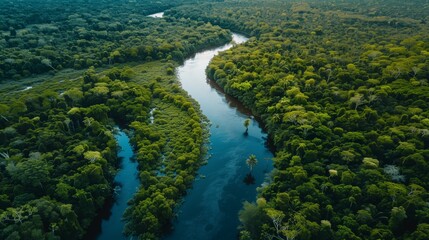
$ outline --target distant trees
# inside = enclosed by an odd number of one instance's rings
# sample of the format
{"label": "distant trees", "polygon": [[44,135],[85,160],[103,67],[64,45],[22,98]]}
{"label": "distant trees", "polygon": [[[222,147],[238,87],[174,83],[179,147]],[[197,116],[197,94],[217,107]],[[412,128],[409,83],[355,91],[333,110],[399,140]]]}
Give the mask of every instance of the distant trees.
{"label": "distant trees", "polygon": [[47,59],[43,59],[42,58],[41,63],[51,68],[56,71],[56,70],[52,65],[52,64],[51,60]]}
{"label": "distant trees", "polygon": [[[416,2],[413,6],[382,1],[361,1],[357,4],[336,1],[300,3],[273,0],[237,2],[230,1],[187,5],[167,11],[165,19],[151,19],[129,13],[129,9],[109,0],[103,5],[79,7],[53,12],[63,2],[53,3],[36,16],[27,16],[31,9],[44,9],[40,3],[7,2],[0,10],[0,15],[12,21],[0,22],[4,37],[1,42],[0,76],[3,82],[66,67],[79,69],[133,61],[181,60],[198,50],[229,41],[229,32],[218,27],[222,26],[252,36],[249,41],[215,57],[207,69],[208,76],[248,107],[265,123],[276,150],[275,167],[269,185],[262,187],[257,203],[245,203],[239,217],[242,224],[241,239],[271,238],[276,239],[428,239],[428,182],[429,90],[427,84],[429,51],[425,8]],[[174,208],[193,181],[197,169],[203,163],[204,141],[207,126],[195,105],[166,74],[174,74],[174,65],[165,64],[158,73],[164,76],[135,80],[142,72],[114,67],[100,74],[91,68],[83,76],[83,81],[61,94],[53,90],[38,94],[32,91],[17,92],[0,99],[0,239],[81,238],[104,201],[112,192],[112,176],[116,163],[116,146],[111,131],[113,122],[130,127],[142,184],[124,217],[128,221],[126,232],[144,239],[158,238],[169,225]],[[130,4],[141,13],[155,12],[177,4],[161,0],[153,4],[136,2]],[[163,111],[156,111],[153,124],[149,124],[149,111],[154,105]],[[251,173],[256,160],[248,158]]]}
{"label": "distant trees", "polygon": [[[5,19],[11,17],[8,13],[13,12],[14,22],[20,22],[19,27],[11,22],[7,22],[4,31],[10,31],[5,36],[6,40],[2,43],[3,52],[0,58],[0,76],[2,80],[18,79],[36,74],[68,68],[83,69],[93,66],[97,67],[132,61],[147,61],[164,59],[181,61],[198,50],[228,42],[232,39],[229,32],[215,25],[207,24],[201,22],[167,17],[156,19],[146,17],[144,13],[163,10],[174,5],[180,5],[183,1],[173,2],[162,0],[157,3],[142,4],[138,2],[133,2],[126,6],[116,6],[112,0],[100,5],[90,3],[91,7],[83,9],[81,3],[73,3],[73,8],[62,11],[56,11],[57,7],[61,7],[62,1],[54,3],[48,6],[41,3],[32,3],[28,5],[23,5],[19,3],[7,3],[8,11],[1,11],[0,16]],[[41,18],[40,23],[34,23],[28,20],[27,15],[32,13],[36,9],[44,9],[37,15]],[[130,14],[128,5],[139,11],[140,15]],[[63,18],[66,14],[70,18]]]}

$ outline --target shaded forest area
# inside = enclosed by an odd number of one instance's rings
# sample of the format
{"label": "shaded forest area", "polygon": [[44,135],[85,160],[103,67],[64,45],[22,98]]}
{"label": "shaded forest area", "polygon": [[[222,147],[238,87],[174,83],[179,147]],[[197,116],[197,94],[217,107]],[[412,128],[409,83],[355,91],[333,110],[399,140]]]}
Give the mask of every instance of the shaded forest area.
{"label": "shaded forest area", "polygon": [[224,88],[227,93],[239,99],[263,120],[276,149],[271,184],[261,188],[256,203],[245,203],[239,217],[242,223],[241,239],[429,239],[429,177],[427,173],[429,169],[429,35],[428,16],[429,6],[427,1],[276,1],[229,1],[205,4],[201,6],[183,6],[166,11],[166,15],[210,22],[253,37],[248,42],[216,56],[207,69],[208,76]]}

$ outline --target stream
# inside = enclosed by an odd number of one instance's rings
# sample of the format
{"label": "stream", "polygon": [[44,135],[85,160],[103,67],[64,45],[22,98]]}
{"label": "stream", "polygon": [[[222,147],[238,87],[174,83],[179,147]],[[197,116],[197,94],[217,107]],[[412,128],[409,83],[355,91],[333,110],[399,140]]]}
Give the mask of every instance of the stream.
{"label": "stream", "polygon": [[138,173],[137,162],[132,160],[134,154],[128,137],[122,130],[116,129],[119,131],[115,136],[117,142],[120,147],[120,150],[117,156],[122,159],[119,171],[115,177],[115,182],[119,184],[115,189],[115,198],[109,214],[102,220],[101,225],[102,232],[100,234],[97,238],[99,240],[124,240],[128,238],[122,234],[125,224],[122,220],[122,216],[125,210],[128,206],[127,203],[133,196],[140,184],[138,177]]}
{"label": "stream", "polygon": [[[205,177],[194,182],[193,187],[184,198],[184,203],[179,207],[178,216],[173,225],[173,232],[164,239],[171,240],[193,239],[197,240],[216,239],[228,240],[237,239],[238,232],[237,228],[239,224],[238,213],[244,201],[256,201],[256,188],[263,184],[267,174],[272,170],[272,154],[266,146],[266,140],[267,136],[251,115],[250,111],[237,101],[223,93],[222,89],[206,77],[205,70],[211,59],[219,52],[230,48],[234,45],[230,43],[220,47],[198,53],[192,58],[187,60],[177,70],[177,74],[182,86],[200,105],[204,115],[208,117],[211,123],[210,132],[210,158],[207,165],[202,167],[198,173]],[[247,184],[243,181],[250,170],[246,164],[246,159],[251,154],[257,155],[258,163],[251,172],[255,179],[254,184]],[[238,34],[233,34],[233,41],[238,44],[247,41],[247,38]],[[246,118],[252,118],[247,135],[244,134],[245,130],[243,123]]]}

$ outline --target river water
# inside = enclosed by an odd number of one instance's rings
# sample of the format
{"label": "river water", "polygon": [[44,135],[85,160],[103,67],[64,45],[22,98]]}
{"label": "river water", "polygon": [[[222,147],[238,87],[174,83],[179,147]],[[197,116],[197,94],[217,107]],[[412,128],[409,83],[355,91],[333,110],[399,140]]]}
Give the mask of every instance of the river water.
{"label": "river water", "polygon": [[[247,135],[244,134],[245,130],[243,123],[245,119],[252,118],[249,111],[238,102],[231,98],[226,96],[216,84],[207,79],[205,70],[210,60],[219,52],[231,48],[234,44],[228,44],[221,47],[196,54],[194,58],[186,60],[182,66],[177,69],[177,74],[182,86],[192,97],[198,101],[204,114],[208,117],[211,123],[210,132],[210,158],[207,165],[200,169],[199,174],[206,177],[195,181],[178,212],[178,217],[174,222],[173,232],[164,239],[171,240],[185,240],[193,239],[197,240],[220,239],[224,240],[237,239],[238,213],[244,201],[255,201],[257,193],[256,188],[262,184],[266,174],[272,170],[272,154],[266,146],[266,135],[256,121],[252,119]],[[254,168],[252,174],[255,179],[255,184],[245,184],[244,180],[249,171],[245,161],[250,154],[255,154],[259,162]],[[233,33],[233,42],[240,43],[247,41],[246,37]]]}
{"label": "river water", "polygon": [[99,240],[117,240],[128,239],[122,233],[125,223],[121,220],[124,212],[127,207],[127,203],[133,196],[140,184],[138,177],[138,173],[137,162],[132,160],[134,154],[128,137],[124,132],[120,131],[115,136],[117,142],[121,149],[118,155],[122,160],[120,169],[115,178],[115,182],[120,184],[115,190],[117,193],[115,196],[115,200],[108,216],[102,220],[101,227],[102,231],[97,238]]}

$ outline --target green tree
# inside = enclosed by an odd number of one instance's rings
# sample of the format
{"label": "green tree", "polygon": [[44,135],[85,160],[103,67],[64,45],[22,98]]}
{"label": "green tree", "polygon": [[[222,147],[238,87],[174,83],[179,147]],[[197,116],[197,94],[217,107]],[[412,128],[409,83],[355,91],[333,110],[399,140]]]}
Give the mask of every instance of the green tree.
{"label": "green tree", "polygon": [[429,224],[425,223],[420,223],[422,224],[418,224],[416,231],[411,235],[411,238],[417,240],[422,240],[429,239]]}
{"label": "green tree", "polygon": [[250,125],[251,120],[248,118],[244,120],[243,124],[246,129],[245,131],[246,135],[248,132],[248,128]]}
{"label": "green tree", "polygon": [[243,225],[246,230],[250,233],[251,237],[251,239],[255,239],[259,236],[261,231],[262,225],[264,222],[268,222],[268,219],[262,208],[255,204],[246,201],[243,203],[243,207],[241,211],[240,209],[239,215],[239,219],[240,221]]}
{"label": "green tree", "polygon": [[257,165],[258,161],[255,155],[253,154],[251,154],[246,160],[246,164],[247,164],[250,170],[250,174],[251,174],[254,167],[255,166]]}
{"label": "green tree", "polygon": [[50,180],[50,174],[53,169],[52,165],[44,160],[40,159],[30,159],[18,163],[15,167],[8,167],[9,172],[12,176],[13,179],[18,181],[22,184],[28,186],[35,187],[39,186],[39,187],[43,188],[43,184]]}
{"label": "green tree", "polygon": [[402,206],[398,207],[393,207],[391,211],[391,216],[389,220],[389,227],[393,230],[395,230],[400,227],[404,220],[407,218],[406,211]]}

